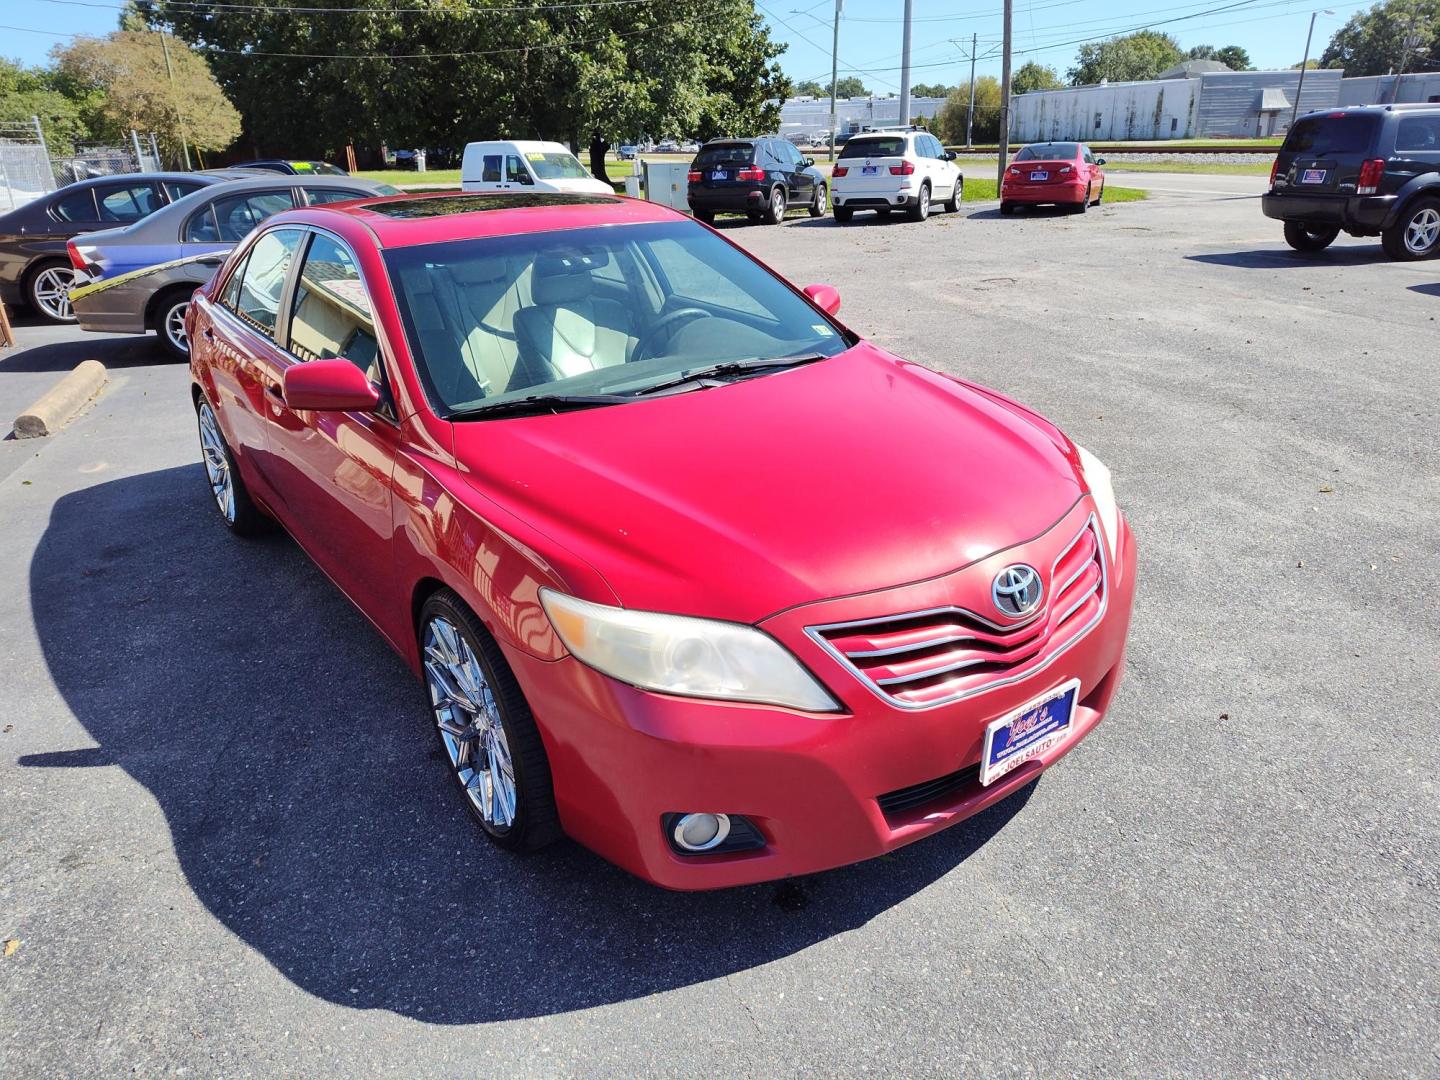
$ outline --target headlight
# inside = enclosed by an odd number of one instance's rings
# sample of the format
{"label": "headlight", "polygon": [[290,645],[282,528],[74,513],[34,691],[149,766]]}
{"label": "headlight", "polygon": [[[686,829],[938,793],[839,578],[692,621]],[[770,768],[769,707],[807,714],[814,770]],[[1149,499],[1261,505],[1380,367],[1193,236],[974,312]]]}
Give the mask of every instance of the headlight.
{"label": "headlight", "polygon": [[1081,463],[1084,476],[1097,509],[1110,550],[1112,561],[1118,554],[1118,525],[1119,513],[1115,498],[1110,470],[1087,449],[1075,444]]}
{"label": "headlight", "polygon": [[549,619],[567,648],[582,662],[614,678],[642,688],[679,695],[782,705],[808,711],[836,711],[840,706],[781,644],[751,626],[669,614],[635,611],[592,603],[544,588],[539,594]]}

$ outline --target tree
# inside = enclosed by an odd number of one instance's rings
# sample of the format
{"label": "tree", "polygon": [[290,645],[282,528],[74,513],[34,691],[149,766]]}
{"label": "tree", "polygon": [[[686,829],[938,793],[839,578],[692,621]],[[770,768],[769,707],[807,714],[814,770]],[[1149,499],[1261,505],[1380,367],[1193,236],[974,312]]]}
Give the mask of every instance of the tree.
{"label": "tree", "polygon": [[1215,51],[1211,58],[1227,65],[1232,71],[1247,71],[1254,70],[1252,62],[1247,52],[1243,47],[1236,45],[1229,45]]}
{"label": "tree", "polygon": [[[1429,69],[1440,62],[1440,0],[1389,0],[1352,16],[1331,39],[1320,58],[1320,66],[1326,68],[1344,68],[1347,76],[1383,75],[1392,69],[1410,71]],[[1419,41],[1418,51],[1404,57],[1404,40],[1413,22]]]}
{"label": "tree", "polygon": [[912,86],[912,96],[920,98],[944,98],[948,96],[951,88],[942,84],[922,84]]}
{"label": "tree", "polygon": [[1214,58],[1216,50],[1213,46],[1207,45],[1200,45],[1192,48],[1186,52],[1185,57],[1188,60],[1206,60]]}
{"label": "tree", "polygon": [[870,92],[859,77],[853,76],[846,76],[838,79],[836,83],[836,98],[868,97]]}
{"label": "tree", "polygon": [[216,82],[204,58],[179,41],[169,40],[170,71],[166,67],[165,52],[158,34],[121,30],[102,38],[77,38],[69,45],[54,48],[58,81],[74,92],[92,94],[85,117],[95,137],[123,142],[131,128],[154,132],[169,156],[179,157],[182,138],[201,150],[224,150],[241,134],[240,117]]}
{"label": "tree", "polygon": [[1012,94],[1018,94],[1043,90],[1053,90],[1065,86],[1053,68],[1031,61],[1019,68],[1012,76]]}
{"label": "tree", "polygon": [[[1000,82],[992,76],[980,76],[975,83],[975,114],[972,139],[979,143],[993,142],[998,138],[1001,100]],[[968,81],[954,88],[933,120],[932,128],[945,144],[963,144],[966,140],[970,89]]]}
{"label": "tree", "polygon": [[1146,80],[1155,78],[1160,72],[1182,61],[1186,57],[1173,36],[1150,30],[1143,30],[1132,34],[1083,45],[1078,49],[1076,66],[1069,69],[1067,76],[1072,86],[1095,84],[1104,79],[1113,82]]}
{"label": "tree", "polygon": [[820,85],[817,81],[807,80],[794,85],[793,95],[797,97],[804,96],[815,98],[828,96],[828,89]]}
{"label": "tree", "polygon": [[82,114],[85,97],[78,101],[67,96],[57,88],[54,73],[41,68],[28,68],[16,62],[0,59],[0,121],[8,123],[28,123],[32,117],[38,116],[46,143],[51,153],[61,156],[71,155],[77,143],[89,140],[91,136]]}

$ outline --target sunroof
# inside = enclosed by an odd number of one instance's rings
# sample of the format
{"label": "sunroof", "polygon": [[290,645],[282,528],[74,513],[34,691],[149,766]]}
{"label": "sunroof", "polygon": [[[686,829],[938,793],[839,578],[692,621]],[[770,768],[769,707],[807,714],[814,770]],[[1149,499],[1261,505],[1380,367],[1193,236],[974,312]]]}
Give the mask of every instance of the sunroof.
{"label": "sunroof", "polygon": [[356,207],[394,218],[425,218],[497,210],[615,203],[620,200],[614,196],[535,193],[531,194],[478,194],[443,197],[425,197],[361,204]]}

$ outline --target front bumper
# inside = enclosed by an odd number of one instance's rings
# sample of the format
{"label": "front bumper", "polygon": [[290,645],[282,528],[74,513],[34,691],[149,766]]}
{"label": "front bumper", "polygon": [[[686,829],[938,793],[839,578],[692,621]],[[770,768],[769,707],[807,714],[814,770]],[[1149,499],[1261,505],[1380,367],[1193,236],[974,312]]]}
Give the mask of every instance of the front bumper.
{"label": "front bumper", "polygon": [[1298,194],[1273,190],[1261,196],[1262,213],[1273,219],[1340,228],[1345,231],[1366,235],[1375,235],[1391,224],[1398,200],[1393,195],[1365,196]]}
{"label": "front bumper", "polygon": [[1014,182],[1007,181],[1002,183],[1001,196],[1002,201],[1034,205],[1047,204],[1078,204],[1086,200],[1086,182],[1076,181],[1059,183],[1043,182],[1036,183]]}
{"label": "front bumper", "polygon": [[[780,708],[667,697],[617,683],[571,658],[548,662],[506,648],[546,742],[563,827],[573,838],[627,870],[663,887],[688,890],[727,887],[816,872],[882,855],[960,821],[1011,795],[1076,746],[1102,719],[1122,674],[1134,585],[1136,548],[1123,518],[1117,556],[1110,561],[1107,605],[1101,621],[1052,663],[1024,678],[951,704],[916,710],[900,709],[878,697],[804,632],[804,626],[825,622],[852,602],[830,601],[785,612],[761,624],[797,654],[844,705],[844,713],[817,715]],[[1074,677],[1082,680],[1071,738],[984,789],[973,779],[909,809],[887,816],[877,798],[965,770],[979,761],[986,724]],[[661,832],[663,814],[700,811],[745,815],[767,840],[763,850],[707,856],[674,853]],[[910,611],[937,602],[948,586],[944,578],[868,597]],[[956,573],[993,573],[988,560]],[[1014,548],[993,558],[1014,558]]]}

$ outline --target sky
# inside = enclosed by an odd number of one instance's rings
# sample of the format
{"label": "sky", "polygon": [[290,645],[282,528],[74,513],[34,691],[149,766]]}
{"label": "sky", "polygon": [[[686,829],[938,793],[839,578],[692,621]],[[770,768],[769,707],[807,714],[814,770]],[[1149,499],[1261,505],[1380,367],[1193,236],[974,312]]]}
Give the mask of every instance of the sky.
{"label": "sky", "polygon": [[[1074,62],[1077,44],[1148,26],[1173,34],[1183,46],[1241,44],[1257,67],[1289,67],[1300,62],[1313,0],[1044,0],[1013,0],[1013,46],[1015,67],[1031,60],[1053,67],[1062,78]],[[912,83],[956,84],[968,78],[971,34],[979,35],[977,75],[1000,75],[1001,0],[913,0]],[[30,64],[43,64],[52,45],[74,34],[102,34],[114,29],[121,0],[5,0],[0,11],[0,55]],[[903,0],[844,0],[838,51],[840,75],[857,74],[873,93],[899,92]],[[760,0],[757,6],[776,39],[790,46],[780,62],[791,79],[829,82],[834,0]],[[1334,31],[1351,15],[1374,2],[1331,4],[1334,15],[1318,15],[1311,55],[1317,57]]]}

